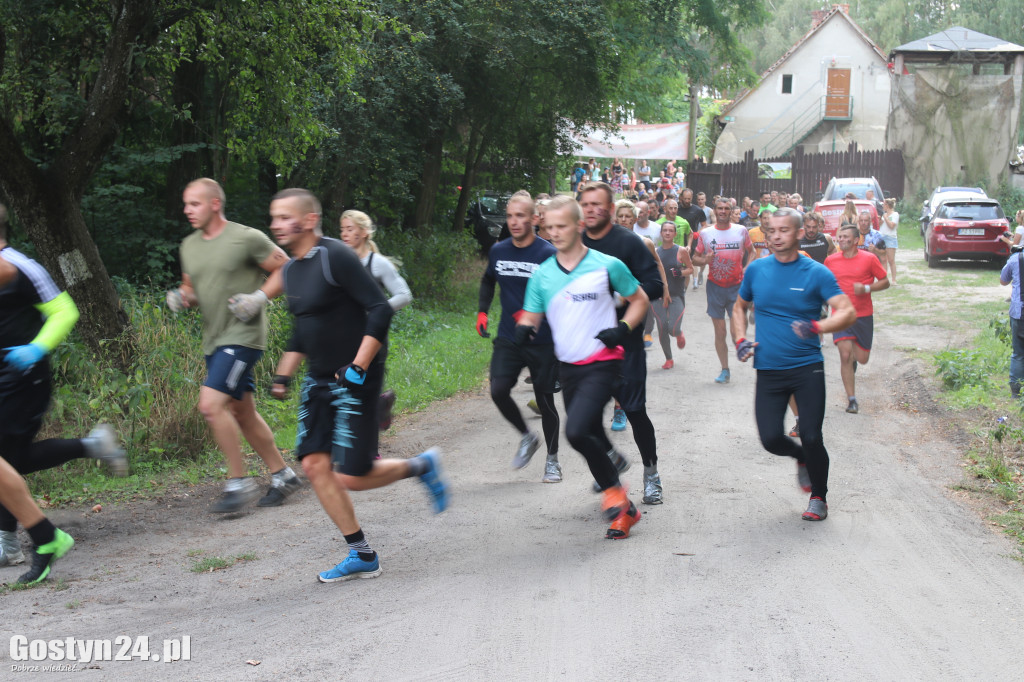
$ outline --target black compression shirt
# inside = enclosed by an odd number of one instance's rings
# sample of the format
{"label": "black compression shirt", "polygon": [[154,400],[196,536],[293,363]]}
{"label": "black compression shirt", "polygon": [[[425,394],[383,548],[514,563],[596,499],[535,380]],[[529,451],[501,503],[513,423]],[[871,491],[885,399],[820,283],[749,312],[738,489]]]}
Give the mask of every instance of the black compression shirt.
{"label": "black compression shirt", "polygon": [[[355,252],[341,242],[330,238],[323,238],[303,259],[293,259],[286,264],[284,272],[285,295],[289,309],[295,317],[294,329],[286,350],[306,354],[309,376],[319,380],[331,380],[337,370],[354,360],[364,336],[369,335],[384,344],[393,312],[382,291],[363,266]],[[366,371],[383,372],[379,356]]]}
{"label": "black compression shirt", "polygon": [[0,289],[0,349],[29,343],[37,336],[43,325],[45,317],[34,305],[46,302],[59,295],[60,291],[42,266],[10,247],[4,247],[4,258],[18,269],[18,273],[8,285]]}
{"label": "black compression shirt", "polygon": [[[630,230],[618,225],[613,225],[610,231],[598,240],[591,239],[584,231],[583,243],[589,247],[618,259],[624,263],[639,283],[652,302],[663,297],[663,283],[655,260],[641,238]],[[635,328],[628,339],[630,344],[642,348],[643,324]],[[625,311],[625,306],[616,311],[620,319]]]}

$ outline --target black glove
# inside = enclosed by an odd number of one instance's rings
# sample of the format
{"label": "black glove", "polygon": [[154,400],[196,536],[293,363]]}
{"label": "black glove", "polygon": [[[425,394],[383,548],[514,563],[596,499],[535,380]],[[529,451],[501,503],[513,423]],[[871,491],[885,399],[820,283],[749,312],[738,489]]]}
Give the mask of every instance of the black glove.
{"label": "black glove", "polygon": [[530,342],[536,336],[537,330],[535,327],[526,325],[517,325],[515,328],[514,342],[518,345],[524,345]]}
{"label": "black glove", "polygon": [[354,364],[349,364],[339,369],[335,375],[341,385],[351,388],[354,387],[362,387],[366,379],[366,370]]}
{"label": "black glove", "polygon": [[[290,385],[292,381],[292,377],[285,375],[275,375],[271,387],[271,396],[279,400],[284,400],[287,396]],[[281,390],[275,390],[279,388]]]}
{"label": "black glove", "polygon": [[624,344],[632,330],[623,319],[616,327],[605,329],[599,332],[595,337],[603,343],[610,349],[613,349]]}

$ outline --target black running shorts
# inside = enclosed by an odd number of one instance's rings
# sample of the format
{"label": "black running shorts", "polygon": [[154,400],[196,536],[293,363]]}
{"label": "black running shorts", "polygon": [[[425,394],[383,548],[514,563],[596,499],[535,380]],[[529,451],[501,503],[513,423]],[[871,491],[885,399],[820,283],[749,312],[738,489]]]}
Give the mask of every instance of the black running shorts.
{"label": "black running shorts", "polygon": [[317,381],[307,377],[303,386],[298,418],[298,430],[295,456],[300,460],[308,454],[325,453],[331,455],[334,471],[353,476],[364,476],[370,471],[378,451],[378,435],[377,404],[382,382],[378,375],[376,379],[369,377],[362,387],[349,387],[322,380]]}
{"label": "black running shorts", "polygon": [[[647,373],[646,354],[642,346],[639,350],[627,346],[621,366],[622,380],[614,395],[625,412],[635,412],[644,409],[646,401],[646,383]],[[660,305],[660,301],[656,301],[656,305]]]}
{"label": "black running shorts", "polygon": [[524,345],[520,346],[506,339],[499,337],[493,341],[493,353],[490,368],[490,376],[492,380],[496,378],[510,378],[513,386],[524,366],[529,368],[535,390],[540,393],[555,393],[558,376],[558,363],[555,356],[553,344]]}

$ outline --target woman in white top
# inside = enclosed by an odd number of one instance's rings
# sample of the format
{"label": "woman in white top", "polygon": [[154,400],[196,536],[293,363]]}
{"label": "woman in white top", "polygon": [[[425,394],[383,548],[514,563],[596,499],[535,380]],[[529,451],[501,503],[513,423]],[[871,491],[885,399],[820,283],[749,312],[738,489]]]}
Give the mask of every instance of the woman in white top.
{"label": "woman in white top", "polygon": [[[412,293],[407,283],[401,276],[392,260],[382,255],[372,238],[375,230],[372,220],[367,214],[356,210],[348,210],[343,213],[340,220],[340,235],[343,242],[355,251],[363,265],[389,298],[388,302],[394,311],[398,311],[412,302]],[[389,389],[380,394],[378,405],[378,424],[381,431],[387,430],[391,425],[392,411],[396,398],[395,392]],[[382,362],[386,362],[387,347],[381,349]]]}
{"label": "woman in white top", "polygon": [[895,200],[890,198],[884,200],[884,209],[879,229],[885,244],[885,257],[886,265],[889,271],[889,279],[891,284],[896,285],[896,265],[895,261],[896,251],[898,245],[897,234],[899,222],[899,214],[894,210]]}

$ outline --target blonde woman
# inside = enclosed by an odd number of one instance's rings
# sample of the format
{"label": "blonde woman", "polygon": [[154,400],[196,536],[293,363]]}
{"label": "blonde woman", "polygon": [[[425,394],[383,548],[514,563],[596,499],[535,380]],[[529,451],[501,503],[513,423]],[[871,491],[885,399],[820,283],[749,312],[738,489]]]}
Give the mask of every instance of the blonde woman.
{"label": "blonde woman", "polygon": [[857,225],[858,214],[856,206],[853,200],[847,199],[845,203],[844,209],[840,219],[840,225],[848,224]]}
{"label": "blonde woman", "polygon": [[884,209],[879,230],[885,243],[885,263],[889,272],[890,283],[896,286],[896,265],[895,260],[898,243],[897,236],[899,221],[899,213],[895,211],[895,200],[890,198],[884,200]]}
{"label": "blonde woman", "polygon": [[[340,237],[343,242],[355,251],[361,262],[381,289],[389,296],[388,303],[395,312],[412,302],[412,294],[406,281],[400,275],[392,260],[382,255],[372,238],[375,230],[372,220],[367,214],[356,210],[348,210],[343,213],[340,220]],[[379,426],[382,431],[390,427],[392,416],[392,410],[396,397],[394,391],[386,390],[381,394],[378,406]],[[382,361],[386,362],[387,347],[381,348]]]}

